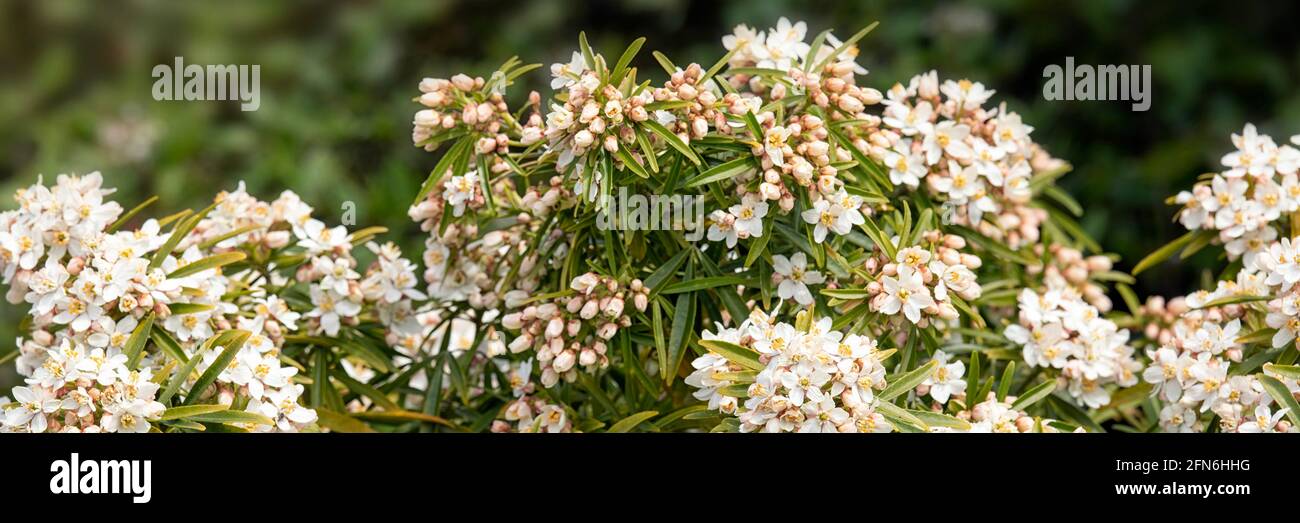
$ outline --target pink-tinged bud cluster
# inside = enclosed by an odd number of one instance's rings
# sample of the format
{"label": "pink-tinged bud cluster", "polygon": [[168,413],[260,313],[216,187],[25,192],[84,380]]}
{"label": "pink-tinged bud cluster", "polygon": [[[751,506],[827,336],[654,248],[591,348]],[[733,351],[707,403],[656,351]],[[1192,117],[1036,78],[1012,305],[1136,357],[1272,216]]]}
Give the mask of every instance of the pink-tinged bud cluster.
{"label": "pink-tinged bud cluster", "polygon": [[537,305],[526,305],[523,310],[506,314],[502,319],[502,324],[506,329],[520,332],[508,346],[510,351],[516,354],[533,349],[541,372],[541,383],[546,387],[552,387],[562,379],[570,383],[577,379],[579,371],[591,372],[608,367],[608,343],[621,329],[631,325],[631,319],[625,311],[626,299],[631,298],[638,309],[643,311],[648,302],[648,289],[637,279],[626,288],[622,288],[617,280],[592,273],[587,273],[573,279],[570,286],[574,294]]}
{"label": "pink-tinged bud cluster", "polygon": [[1112,275],[1113,260],[1104,255],[1084,256],[1080,250],[1073,248],[1055,244],[1048,246],[1039,244],[1034,246],[1035,258],[1042,259],[1047,252],[1047,265],[1037,264],[1026,267],[1027,273],[1040,277],[1050,286],[1071,286],[1082,295],[1083,299],[1104,313],[1111,311],[1113,305],[1100,278]]}
{"label": "pink-tinged bud cluster", "polygon": [[753,154],[761,159],[763,181],[759,190],[765,199],[779,201],[783,212],[788,212],[793,205],[793,196],[785,180],[793,180],[798,186],[823,195],[833,194],[843,185],[837,176],[838,170],[832,163],[852,159],[847,150],[832,150],[828,141],[829,132],[821,118],[811,114],[792,115],[784,122],[778,122],[774,113],[764,112],[758,115],[758,121],[764,132],[763,136],[754,136]]}
{"label": "pink-tinged bud cluster", "polygon": [[927,327],[937,321],[941,324],[959,319],[958,311],[953,302],[954,297],[968,301],[978,299],[983,292],[974,272],[981,267],[982,261],[978,256],[960,251],[967,246],[963,237],[929,230],[922,235],[922,244],[915,246],[909,246],[898,249],[893,259],[888,259],[880,252],[865,263],[864,270],[875,278],[866,282],[865,289],[871,310],[887,315],[900,315],[920,327]]}
{"label": "pink-tinged bud cluster", "polygon": [[501,93],[488,90],[484,79],[480,77],[472,78],[462,73],[449,79],[425,78],[418,84],[421,95],[414,100],[427,108],[417,112],[414,116],[412,138],[414,144],[432,152],[438,145],[440,135],[457,129],[474,133],[482,137],[473,145],[479,154],[506,153],[509,139],[505,133],[514,123],[507,106]]}
{"label": "pink-tinged bud cluster", "polygon": [[[564,91],[547,115],[545,136],[552,151],[558,153],[557,168],[563,170],[576,160],[593,151],[602,150],[612,155],[625,146],[636,142],[637,138],[633,124],[650,119],[646,105],[655,100],[649,90],[628,94],[629,87],[614,85],[603,80],[598,72],[589,68],[581,54],[574,52],[572,63],[552,65],[552,88]],[[574,177],[581,181],[576,192],[590,200],[599,194],[600,177],[613,173],[587,173],[583,171],[585,162],[578,162]],[[644,161],[638,148],[628,148],[637,161]]]}
{"label": "pink-tinged bud cluster", "polygon": [[[1033,417],[1011,407],[1018,397],[1009,396],[1000,401],[995,393],[990,392],[986,400],[958,413],[956,417],[969,421],[971,425],[969,432],[982,433],[1055,433],[1062,432],[1055,425],[1055,420]],[[949,430],[941,429],[937,432],[944,432]],[[1075,431],[1082,431],[1081,427]]]}
{"label": "pink-tinged bud cluster", "polygon": [[728,127],[726,113],[719,110],[722,106],[716,86],[711,82],[704,82],[704,71],[698,64],[692,63],[686,69],[673,73],[664,85],[653,90],[654,102],[665,104],[668,108],[654,111],[652,117],[676,135],[685,143],[705,137],[712,129],[723,129]]}

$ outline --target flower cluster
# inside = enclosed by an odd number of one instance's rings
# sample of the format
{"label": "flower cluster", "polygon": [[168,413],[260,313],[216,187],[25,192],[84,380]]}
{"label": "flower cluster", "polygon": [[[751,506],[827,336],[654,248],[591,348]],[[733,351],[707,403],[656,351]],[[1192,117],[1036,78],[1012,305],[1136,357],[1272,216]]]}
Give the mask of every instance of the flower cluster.
{"label": "flower cluster", "polygon": [[1042,292],[1024,288],[1019,295],[1019,323],[1007,326],[1003,334],[1022,348],[1025,362],[1031,366],[1057,370],[1070,396],[1091,408],[1099,408],[1111,402],[1111,392],[1107,386],[1130,387],[1138,383],[1137,373],[1143,365],[1134,358],[1134,348],[1128,344],[1129,333],[1101,315],[1097,308],[1083,300],[1082,296],[1072,287],[1056,285],[1049,283]]}
{"label": "flower cluster", "polygon": [[[1232,142],[1237,150],[1225,155],[1221,161],[1226,170],[1214,175],[1208,182],[1199,183],[1190,191],[1182,191],[1173,200],[1183,206],[1178,215],[1179,221],[1189,230],[1214,231],[1231,259],[1247,256],[1247,265],[1261,251],[1277,238],[1277,232],[1270,224],[1300,209],[1300,149],[1286,144],[1278,146],[1270,136],[1259,134],[1253,124],[1247,124],[1241,134],[1232,134]],[[1292,143],[1300,146],[1300,135],[1291,138]]]}
{"label": "flower cluster", "polygon": [[425,78],[419,83],[420,96],[415,100],[427,108],[416,112],[413,122],[412,140],[417,145],[431,151],[436,148],[435,136],[456,128],[469,128],[487,134],[475,144],[477,151],[486,154],[500,149],[504,152],[508,139],[503,129],[514,123],[502,95],[501,88],[488,86],[483,78],[473,78],[459,73],[449,80],[438,78]]}
{"label": "flower cluster", "polygon": [[[21,250],[4,249],[5,269],[12,277],[10,295],[31,305],[31,330],[20,346],[17,367],[28,383],[13,394],[23,405],[5,416],[5,430],[145,431],[153,428],[173,397],[155,398],[162,383],[173,382],[188,405],[205,401],[249,416],[224,418],[233,427],[255,431],[297,431],[316,426],[316,411],[301,404],[304,386],[296,381],[300,367],[285,355],[295,346],[320,344],[321,337],[336,338],[367,320],[380,327],[379,336],[394,345],[427,335],[429,327],[419,320],[414,302],[426,298],[417,288],[416,267],[393,245],[368,244],[376,259],[362,274],[351,252],[355,245],[379,231],[350,233],[343,227],[330,227],[311,217],[312,209],[288,190],[273,202],[259,201],[240,184],[237,190],[219,193],[210,207],[198,213],[180,214],[166,220],[174,224],[171,233],[159,233],[165,223],[149,219],[135,231],[117,230],[121,206],[103,200],[102,177],[95,173],[82,177],[61,175],[52,189],[39,183],[19,192],[20,209],[4,213],[5,232]],[[197,386],[200,375],[211,375],[211,388],[185,391],[183,385]],[[178,368],[189,368],[189,375],[175,374]]]}
{"label": "flower cluster", "polygon": [[982,266],[981,258],[972,254],[960,252],[966,245],[965,240],[958,235],[943,235],[935,230],[924,234],[924,244],[900,248],[892,260],[880,257],[867,261],[867,270],[876,277],[866,285],[871,310],[890,316],[901,314],[910,322],[923,327],[935,320],[952,321],[959,317],[953,302],[953,297],[972,301],[983,293],[974,272]]}
{"label": "flower cluster", "polygon": [[881,129],[870,135],[868,151],[889,170],[890,182],[917,189],[923,181],[929,194],[939,198],[947,209],[945,221],[973,227],[986,236],[1015,248],[1036,243],[1040,237],[1040,225],[1046,218],[1046,211],[1029,205],[1032,195],[1029,181],[1037,173],[1059,170],[1064,164],[1052,158],[1028,137],[1033,128],[1024,124],[1018,114],[1008,111],[1005,106],[990,109],[983,106],[995,92],[968,80],[940,82],[934,71],[913,78],[907,87],[897,84],[886,93]]}
{"label": "flower cluster", "polygon": [[1148,350],[1149,364],[1142,374],[1143,381],[1152,385],[1152,394],[1164,402],[1159,419],[1162,429],[1172,432],[1202,431],[1206,428],[1201,413],[1212,412],[1218,417],[1218,428],[1225,432],[1285,432],[1295,430],[1289,422],[1280,419],[1286,412],[1270,405],[1273,401],[1255,375],[1233,373],[1233,365],[1239,365],[1242,358],[1243,348],[1239,341],[1242,334],[1241,308],[1221,307],[1191,310],[1174,300],[1168,306],[1157,299],[1146,304],[1147,314],[1175,316],[1159,347]]}
{"label": "flower cluster", "polygon": [[[58,347],[37,349],[45,351],[44,359],[27,380],[28,386],[14,387],[12,394],[17,403],[5,410],[0,425],[0,432],[20,431],[27,432],[119,432],[136,433],[149,431],[151,425],[149,420],[159,418],[165,407],[155,400],[160,387],[154,382],[151,370],[147,368],[137,371],[127,370],[127,358],[118,347],[92,347],[77,345],[71,338],[64,338]],[[41,333],[40,338],[50,337],[48,333]]]}
{"label": "flower cluster", "polygon": [[629,327],[631,319],[624,311],[627,298],[631,298],[638,310],[644,311],[648,301],[648,291],[640,280],[633,280],[624,291],[617,280],[592,273],[587,273],[574,278],[569,288],[576,294],[539,305],[529,305],[521,311],[509,313],[502,318],[502,325],[507,329],[521,332],[509,345],[511,353],[518,353],[531,349],[536,352],[536,359],[541,368],[541,383],[546,387],[552,387],[562,378],[568,382],[576,381],[580,367],[590,373],[609,365],[607,342],[622,328]]}
{"label": "flower cluster", "polygon": [[[830,330],[831,318],[819,318],[803,331],[788,323],[777,322],[760,311],[756,311],[737,328],[719,328],[717,333],[706,331],[702,333],[703,340],[718,340],[755,352],[765,368],[746,379],[737,376],[746,369],[719,354],[708,353],[692,361],[693,372],[685,381],[696,389],[695,398],[708,402],[710,408],[737,418],[741,432],[891,432],[895,426],[876,410],[876,393],[887,385],[881,354],[874,339],[853,334],[846,335]],[[742,379],[749,381],[746,398],[743,404],[727,392],[730,387],[743,383]]]}

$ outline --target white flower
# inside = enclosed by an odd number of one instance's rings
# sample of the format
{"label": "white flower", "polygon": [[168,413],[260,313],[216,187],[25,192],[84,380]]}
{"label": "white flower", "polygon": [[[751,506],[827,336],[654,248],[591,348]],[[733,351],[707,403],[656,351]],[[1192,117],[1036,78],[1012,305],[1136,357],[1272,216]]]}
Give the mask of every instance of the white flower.
{"label": "white flower", "polygon": [[1260,405],[1256,407],[1254,412],[1255,416],[1252,420],[1238,426],[1238,432],[1245,433],[1264,433],[1273,431],[1279,421],[1290,409],[1284,408],[1273,414],[1267,405]]}
{"label": "white flower", "polygon": [[711,241],[725,241],[728,248],[733,248],[737,244],[739,236],[735,226],[735,216],[721,210],[715,210],[710,216],[710,220],[711,224],[707,232],[707,238]]}
{"label": "white flower", "polygon": [[353,301],[346,295],[341,295],[333,291],[314,286],[311,289],[311,299],[315,308],[304,316],[311,318],[318,318],[322,329],[328,336],[334,336],[338,333],[342,319],[355,317],[361,310],[361,305]]}
{"label": "white flower", "polygon": [[318,220],[310,219],[297,233],[300,238],[298,245],[304,248],[311,254],[315,255],[329,252],[346,250],[350,249],[349,234],[344,226],[338,226],[334,228],[327,228],[324,223]]}
{"label": "white flower", "polygon": [[48,426],[46,415],[56,412],[60,407],[62,402],[54,398],[51,392],[43,387],[31,388],[20,386],[13,388],[12,393],[14,399],[18,405],[5,410],[5,425],[26,428],[29,432],[36,433],[44,432]]}
{"label": "white flower", "polygon": [[764,139],[764,153],[771,162],[778,166],[785,166],[784,151],[789,147],[786,142],[790,135],[790,131],[784,127],[780,126],[775,126],[766,131]]}
{"label": "white flower", "polygon": [[[919,186],[920,181],[928,172],[924,158],[916,154],[910,153],[900,153],[893,150],[885,151],[884,163],[890,170],[889,175],[891,182],[896,185],[907,185],[914,188]],[[903,141],[899,147],[906,151],[910,149],[910,143]]]}
{"label": "white flower", "polygon": [[800,305],[808,305],[815,301],[807,286],[824,283],[825,277],[818,271],[808,271],[806,257],[803,252],[798,252],[789,258],[779,254],[773,256],[773,270],[783,277],[778,287],[778,296],[782,299],[795,299]]}
{"label": "white flower", "polygon": [[880,304],[880,312],[889,315],[897,314],[901,310],[907,319],[914,323],[919,323],[923,311],[927,308],[936,305],[929,290],[924,284],[920,273],[908,266],[903,265],[898,268],[897,278],[890,276],[884,276],[881,280],[885,299]]}
{"label": "white flower", "polygon": [[952,121],[945,120],[934,126],[931,132],[925,134],[923,148],[926,154],[926,162],[930,165],[937,165],[944,154],[954,159],[961,160],[970,159],[973,155],[973,151],[965,141],[970,134],[970,127],[965,124],[959,124]]}
{"label": "white flower", "polygon": [[[109,407],[102,421],[103,429],[108,432],[131,433],[144,433],[149,431],[150,425],[146,418],[151,414],[149,411],[150,403],[139,399],[122,404],[120,403]],[[161,415],[160,411],[155,415]]]}
{"label": "white flower", "polygon": [[821,199],[814,203],[813,207],[802,212],[801,216],[807,224],[815,224],[814,231],[814,240],[818,243],[822,243],[826,237],[827,231],[832,231],[839,235],[846,235],[851,232],[853,225],[864,223],[862,216],[854,208],[855,216],[844,217],[845,209],[837,204],[827,199]]}
{"label": "white flower", "polygon": [[475,198],[480,181],[478,171],[470,171],[461,176],[454,176],[445,182],[443,196],[447,203],[453,206],[453,215],[459,217],[464,213],[466,204]]}
{"label": "white flower", "polygon": [[763,225],[762,220],[768,212],[768,204],[755,194],[745,194],[740,204],[732,206],[729,210],[731,215],[735,217],[734,229],[741,236],[761,237],[763,233]]}
{"label": "white flower", "polygon": [[946,404],[951,396],[965,391],[967,384],[962,378],[965,371],[965,365],[959,360],[951,363],[947,363],[949,355],[941,351],[937,351],[933,358],[939,365],[934,372],[922,384],[929,387],[929,395],[936,401],[942,404]]}

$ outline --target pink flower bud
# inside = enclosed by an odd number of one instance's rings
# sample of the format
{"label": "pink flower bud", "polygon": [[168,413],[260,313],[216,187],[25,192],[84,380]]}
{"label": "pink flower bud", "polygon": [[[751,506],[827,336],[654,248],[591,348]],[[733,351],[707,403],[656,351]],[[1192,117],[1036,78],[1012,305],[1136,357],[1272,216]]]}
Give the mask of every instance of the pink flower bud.
{"label": "pink flower bud", "polygon": [[571,350],[566,350],[558,354],[551,365],[554,370],[561,373],[566,372],[573,368],[576,358],[575,353]]}

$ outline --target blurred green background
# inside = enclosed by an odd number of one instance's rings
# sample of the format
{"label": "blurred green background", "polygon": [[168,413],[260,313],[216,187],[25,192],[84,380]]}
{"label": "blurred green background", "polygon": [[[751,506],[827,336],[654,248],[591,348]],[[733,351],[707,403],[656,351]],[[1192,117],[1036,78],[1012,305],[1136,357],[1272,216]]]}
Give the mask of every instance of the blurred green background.
{"label": "blurred green background", "polygon": [[[407,248],[418,246],[418,231],[404,215],[411,198],[437,158],[409,144],[412,99],[420,78],[466,72],[485,76],[515,53],[528,62],[566,61],[581,29],[604,54],[616,56],[637,35],[678,62],[713,63],[723,52],[719,38],[740,22],[765,30],[782,15],[809,22],[809,37],[828,27],[844,38],[875,19],[883,24],[861,44],[868,83],[882,89],[924,70],[982,81],[1036,128],[1035,139],[1077,167],[1062,183],[1088,210],[1083,224],[1105,247],[1123,256],[1122,270],[1182,232],[1163,200],[1216,166],[1229,147],[1228,135],[1250,120],[1280,140],[1300,132],[1300,40],[1296,4],[1235,2],[1057,1],[998,0],[986,2],[755,0],[736,1],[608,0],[266,2],[229,0],[221,2],[162,1],[83,2],[0,0],[0,190],[7,192],[34,182],[37,175],[101,170],[126,208],[156,193],[155,216],[207,203],[215,192],[244,180],[253,193],[269,199],[288,187],[298,192],[327,220],[337,221],[344,201],[356,202],[358,225],[387,225]],[[1063,63],[1067,55],[1087,64],[1151,64],[1155,84],[1150,112],[1130,112],[1128,102],[1047,102],[1041,96],[1043,67]],[[260,64],[261,109],[241,113],[236,102],[158,102],[151,99],[152,68],[179,55],[189,64]],[[1168,264],[1143,275],[1138,292],[1171,295],[1185,293],[1216,260],[1207,250],[1183,265]],[[0,340],[11,340],[24,307],[0,303]],[[532,87],[547,92],[544,69],[509,94],[517,102]],[[655,76],[661,71],[643,51],[637,64]],[[3,366],[0,383],[6,390],[13,380],[12,365]],[[5,341],[0,355],[14,349]]]}

